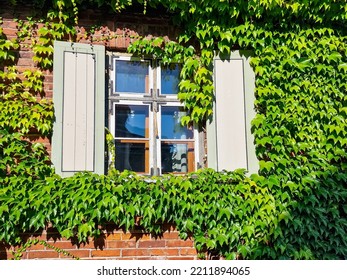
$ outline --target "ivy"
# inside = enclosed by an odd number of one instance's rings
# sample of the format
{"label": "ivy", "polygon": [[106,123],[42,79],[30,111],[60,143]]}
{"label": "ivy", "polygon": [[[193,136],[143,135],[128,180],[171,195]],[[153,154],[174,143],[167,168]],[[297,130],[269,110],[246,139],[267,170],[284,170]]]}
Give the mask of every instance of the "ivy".
{"label": "ivy", "polygon": [[[16,41],[10,40],[7,39],[3,32],[2,24],[3,22],[1,17],[0,20],[0,62],[2,65],[10,61],[12,62],[16,59],[14,51],[15,50],[19,47]],[[0,69],[1,71],[1,67]]]}
{"label": "ivy", "polygon": [[[223,256],[229,259],[345,259],[347,255],[347,241],[345,233],[347,229],[347,175],[346,79],[347,71],[347,39],[345,31],[347,4],[343,1],[321,0],[305,1],[259,0],[245,1],[161,1],[98,0],[88,1],[52,1],[33,0],[25,2],[41,8],[43,16],[18,22],[17,40],[8,40],[0,28],[0,240],[10,243],[20,242],[21,232],[40,230],[51,223],[65,238],[76,238],[81,242],[102,233],[100,228],[111,222],[127,230],[137,227],[160,234],[162,222],[175,223],[183,239],[193,235],[198,252]],[[49,165],[49,158],[44,146],[27,141],[31,133],[49,137],[52,132],[53,108],[51,101],[44,97],[43,84],[44,70],[52,68],[53,40],[78,40],[76,33],[80,12],[86,6],[110,8],[117,14],[141,4],[144,12],[148,13],[156,9],[165,10],[180,31],[178,38],[134,36],[128,51],[139,56],[160,58],[164,64],[181,63],[179,98],[189,113],[182,121],[186,124],[193,122],[203,127],[205,122],[213,113],[214,90],[213,85],[213,58],[217,55],[227,55],[235,49],[250,50],[252,54],[250,62],[255,74],[255,117],[252,121],[252,132],[255,137],[256,153],[259,160],[259,173],[246,176],[242,169],[231,172],[217,172],[207,169],[184,176],[165,176],[158,178],[145,178],[132,173],[111,170],[107,176],[81,173],[69,178],[60,178]],[[20,48],[30,48],[34,54],[33,58],[39,69],[19,72],[15,67],[16,53]],[[95,31],[92,27],[88,32],[92,44],[95,40],[106,41],[115,38],[104,34],[100,40],[93,37]],[[16,0],[8,3],[19,7],[24,1]]]}
{"label": "ivy", "polygon": [[73,255],[69,252],[63,249],[58,248],[51,244],[50,244],[44,240],[34,239],[30,239],[24,243],[20,248],[15,251],[12,252],[13,256],[13,260],[21,260],[23,256],[24,253],[32,246],[37,245],[41,245],[47,248],[54,250],[54,251],[67,257],[69,257],[73,259],[79,260],[79,257],[77,257]]}
{"label": "ivy", "polygon": [[18,38],[20,42],[24,43],[24,45],[32,49],[34,53],[33,60],[41,69],[51,69],[53,65],[53,44],[55,40],[63,40],[64,38],[68,38],[72,39],[76,34],[76,30],[72,24],[77,22],[77,14],[74,20],[70,20],[70,14],[64,11],[65,6],[63,1],[57,1],[60,3],[59,7],[59,11],[52,10],[48,12],[46,22],[38,22],[29,17],[26,21],[18,21]]}
{"label": "ivy", "polygon": [[16,131],[25,134],[36,131],[43,135],[48,135],[52,133],[53,109],[52,101],[44,98],[39,98],[36,96],[43,93],[43,73],[38,70],[33,72],[28,70],[23,73],[23,80],[20,79],[19,74],[15,67],[8,67],[7,71],[4,72],[0,71],[0,111],[2,112],[0,115],[0,127],[4,128],[8,131]]}
{"label": "ivy", "polygon": [[[78,174],[69,178],[62,179],[57,176],[47,177],[43,180],[34,180],[30,177],[20,181],[15,177],[10,177],[7,181],[7,186],[1,189],[2,204],[1,209],[1,239],[7,242],[12,242],[18,240],[18,233],[42,228],[49,222],[55,226],[64,238],[77,237],[79,241],[86,241],[88,237],[100,234],[100,227],[112,222],[128,230],[136,225],[141,227],[145,230],[160,233],[161,229],[160,225],[164,222],[171,222],[176,224],[182,238],[192,234],[196,241],[196,246],[199,251],[218,251],[230,258],[245,256],[258,248],[260,243],[267,241],[269,237],[266,229],[276,223],[276,202],[266,187],[260,187],[253,181],[245,177],[243,169],[232,173],[220,173],[207,169],[184,177],[168,176],[158,179],[145,180],[135,174],[125,173],[108,176],[102,176],[85,173]],[[253,216],[250,220],[243,220],[245,214]]]}

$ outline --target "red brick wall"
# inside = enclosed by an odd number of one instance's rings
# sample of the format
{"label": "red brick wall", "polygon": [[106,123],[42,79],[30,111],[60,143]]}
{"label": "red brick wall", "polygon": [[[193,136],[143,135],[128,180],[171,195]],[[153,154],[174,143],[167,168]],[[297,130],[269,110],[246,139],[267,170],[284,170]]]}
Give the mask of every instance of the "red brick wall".
{"label": "red brick wall", "polygon": [[[133,260],[193,260],[198,259],[196,250],[192,239],[183,240],[179,238],[179,234],[173,226],[168,226],[161,236],[156,236],[150,233],[144,233],[140,231],[123,232],[121,229],[113,229],[105,230],[99,238],[90,238],[88,243],[79,244],[73,241],[64,239],[57,233],[51,230],[45,231],[39,234],[27,234],[23,236],[23,240],[35,238],[47,241],[48,244],[64,250],[58,254],[54,249],[39,244],[29,247],[23,255],[21,259],[62,259],[71,258],[71,256],[65,256],[63,252],[67,252],[72,255],[81,259],[110,259]],[[13,259],[13,254],[11,253],[19,248],[0,243],[0,259]]]}

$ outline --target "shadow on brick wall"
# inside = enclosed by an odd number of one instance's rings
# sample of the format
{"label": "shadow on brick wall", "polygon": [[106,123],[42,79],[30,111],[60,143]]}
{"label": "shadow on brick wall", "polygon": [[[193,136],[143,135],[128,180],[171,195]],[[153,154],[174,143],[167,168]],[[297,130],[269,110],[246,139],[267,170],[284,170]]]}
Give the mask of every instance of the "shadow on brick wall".
{"label": "shadow on brick wall", "polygon": [[8,252],[8,251],[10,248],[10,246],[5,244],[2,242],[0,242],[0,260],[5,260],[9,259]]}

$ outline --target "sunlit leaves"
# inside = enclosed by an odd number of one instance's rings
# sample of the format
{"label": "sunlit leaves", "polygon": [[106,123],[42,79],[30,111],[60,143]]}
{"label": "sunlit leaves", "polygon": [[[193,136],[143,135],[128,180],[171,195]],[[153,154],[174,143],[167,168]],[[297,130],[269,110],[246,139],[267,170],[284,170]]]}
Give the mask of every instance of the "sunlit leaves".
{"label": "sunlit leaves", "polygon": [[43,135],[48,135],[52,132],[53,110],[53,106],[51,101],[47,99],[42,99],[37,96],[43,94],[43,75],[41,71],[30,71],[28,70],[23,73],[24,78],[21,80],[17,71],[16,68],[10,67],[6,71],[2,72],[0,70],[0,112],[0,127],[5,128],[11,131],[18,131],[25,134],[33,130],[37,131]]}
{"label": "sunlit leaves", "polygon": [[10,61],[12,62],[14,61],[16,57],[14,51],[15,50],[19,48],[18,43],[14,40],[8,40],[4,34],[1,25],[2,25],[2,21],[0,17],[0,63],[4,65],[5,64]]}

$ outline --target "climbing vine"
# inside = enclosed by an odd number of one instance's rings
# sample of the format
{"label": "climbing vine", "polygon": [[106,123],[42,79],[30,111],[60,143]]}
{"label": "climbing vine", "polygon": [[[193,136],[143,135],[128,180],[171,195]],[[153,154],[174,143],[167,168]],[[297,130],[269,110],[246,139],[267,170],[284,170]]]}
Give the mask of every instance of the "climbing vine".
{"label": "climbing vine", "polygon": [[56,252],[66,257],[69,257],[73,259],[79,260],[79,257],[77,257],[71,254],[67,251],[63,249],[55,247],[54,245],[50,244],[44,240],[34,239],[30,239],[24,243],[18,250],[12,252],[13,256],[13,260],[21,260],[23,256],[24,253],[32,246],[37,245],[41,245],[47,248],[52,249]]}
{"label": "climbing vine", "polygon": [[[347,5],[345,1],[320,0],[305,1],[263,0],[188,1],[140,0],[49,1],[34,0],[25,2],[39,9],[42,15],[18,21],[17,39],[8,39],[0,26],[0,240],[10,243],[20,242],[20,232],[43,229],[49,221],[66,238],[76,237],[81,241],[100,234],[100,226],[112,221],[127,230],[137,226],[160,234],[162,222],[174,222],[184,239],[192,234],[197,249],[230,258],[297,259],[345,259],[347,255],[347,126],[347,37],[345,31]],[[27,141],[31,132],[46,136],[52,134],[53,108],[50,99],[44,97],[44,72],[52,68],[53,40],[78,40],[78,23],[80,12],[89,5],[100,8],[110,7],[118,14],[139,4],[147,15],[155,9],[164,10],[180,31],[177,38],[135,36],[127,50],[139,56],[159,57],[165,65],[174,62],[182,63],[179,97],[190,114],[182,120],[186,124],[193,122],[203,125],[213,112],[213,58],[217,55],[227,55],[235,49],[248,50],[252,52],[251,65],[256,75],[255,104],[256,116],[252,121],[252,131],[255,137],[256,151],[259,162],[259,173],[247,176],[242,169],[231,172],[218,172],[208,169],[179,177],[144,178],[128,172],[120,173],[114,169],[108,176],[81,173],[69,178],[60,178],[48,164],[49,158],[42,144]],[[33,51],[33,60],[38,66],[36,70],[19,71],[16,67],[16,53],[25,46]],[[89,43],[112,40],[114,36],[105,34],[97,41],[93,38],[97,28],[88,31]],[[13,1],[8,2],[13,7],[19,7],[24,1]]]}

